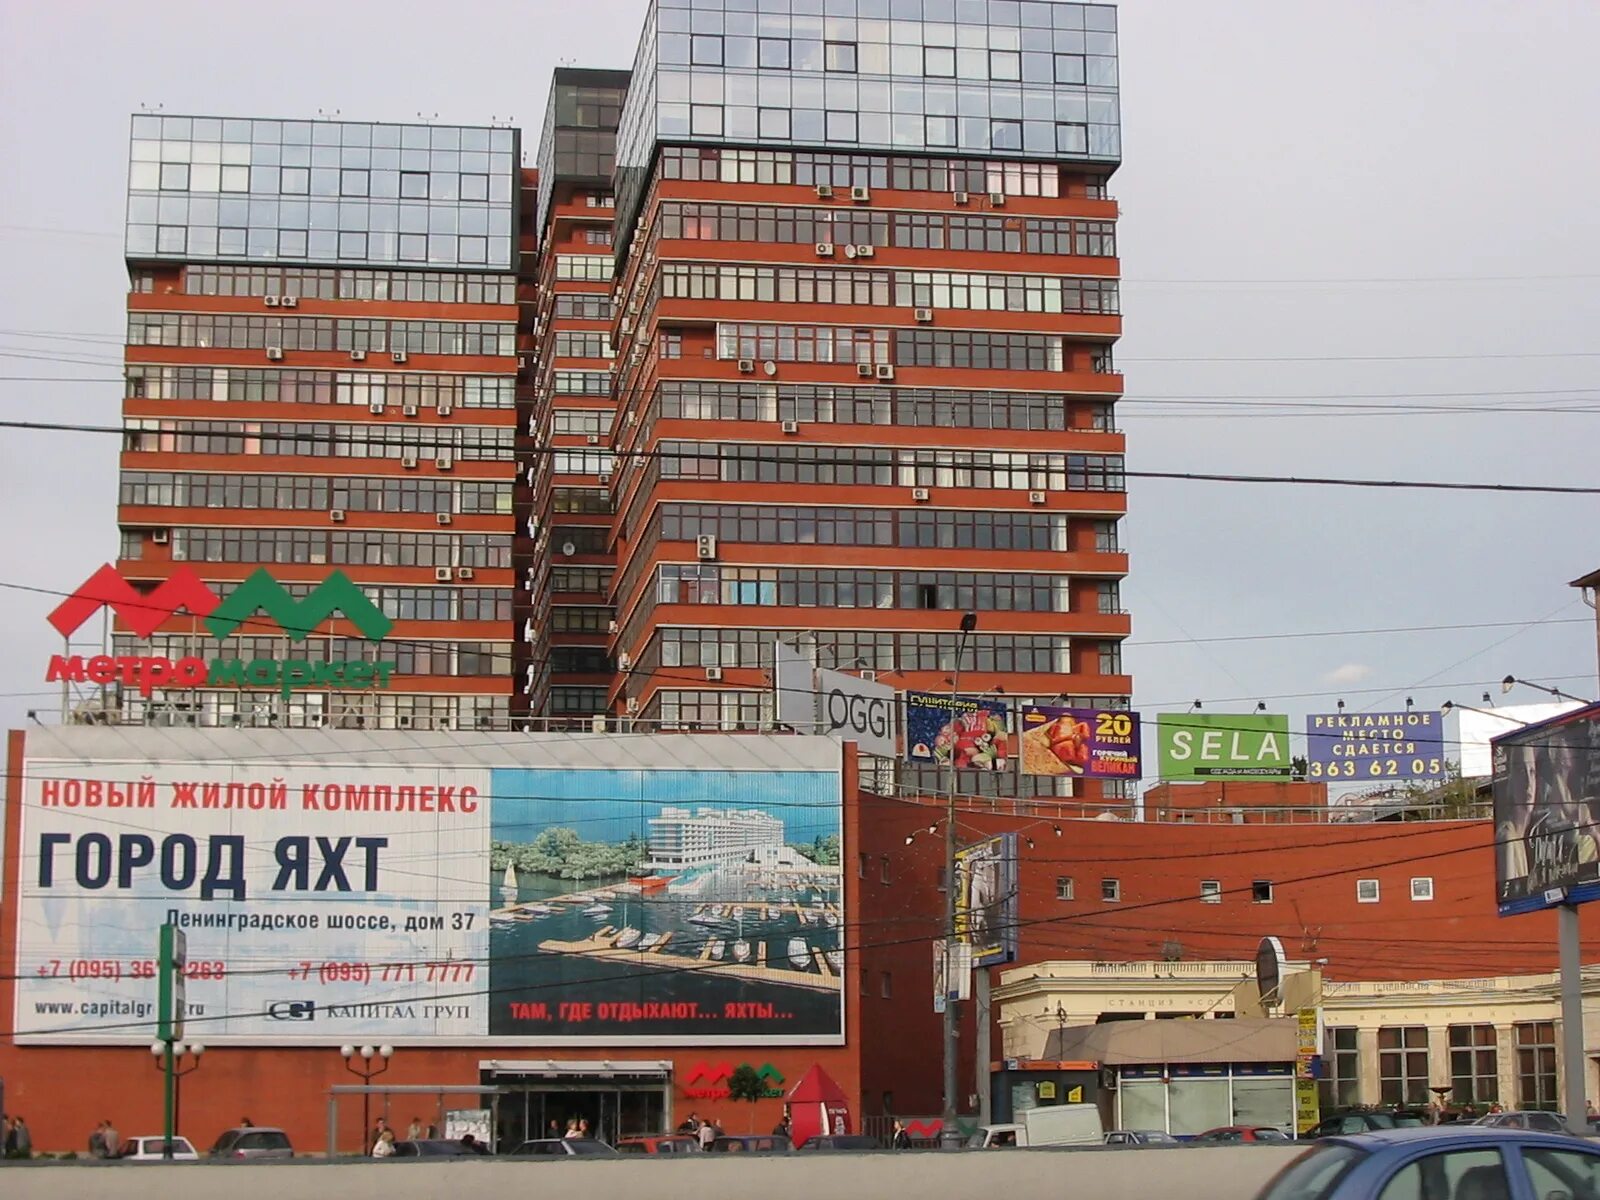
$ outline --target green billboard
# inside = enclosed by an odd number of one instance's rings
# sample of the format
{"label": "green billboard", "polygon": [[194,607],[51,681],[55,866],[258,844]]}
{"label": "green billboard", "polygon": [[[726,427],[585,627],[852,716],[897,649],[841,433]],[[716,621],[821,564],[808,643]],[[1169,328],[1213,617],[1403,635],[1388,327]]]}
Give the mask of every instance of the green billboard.
{"label": "green billboard", "polygon": [[1246,779],[1289,779],[1291,766],[1287,715],[1276,714],[1191,713],[1158,715],[1157,729],[1159,776],[1164,781],[1188,781],[1235,778]]}

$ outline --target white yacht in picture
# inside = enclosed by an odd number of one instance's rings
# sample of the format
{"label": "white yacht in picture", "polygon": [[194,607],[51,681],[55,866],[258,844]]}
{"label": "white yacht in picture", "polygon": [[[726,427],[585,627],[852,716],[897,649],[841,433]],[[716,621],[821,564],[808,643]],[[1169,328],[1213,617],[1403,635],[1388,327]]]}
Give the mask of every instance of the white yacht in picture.
{"label": "white yacht in picture", "polygon": [[514,864],[508,863],[504,871],[499,891],[504,900],[509,903],[515,900],[518,894],[518,880]]}
{"label": "white yacht in picture", "polygon": [[610,906],[599,903],[595,903],[586,907],[581,910],[584,915],[595,917],[602,916],[609,914],[612,910]]}
{"label": "white yacht in picture", "polygon": [[725,942],[721,939],[711,941],[708,957],[712,960],[719,961],[723,958],[725,949]]}
{"label": "white yacht in picture", "polygon": [[809,948],[804,938],[798,937],[792,937],[788,944],[788,953],[791,963],[796,969],[805,970],[812,966],[812,961]]}
{"label": "white yacht in picture", "polygon": [[640,930],[632,927],[625,927],[616,938],[615,945],[617,949],[629,949],[639,943],[642,935]]}

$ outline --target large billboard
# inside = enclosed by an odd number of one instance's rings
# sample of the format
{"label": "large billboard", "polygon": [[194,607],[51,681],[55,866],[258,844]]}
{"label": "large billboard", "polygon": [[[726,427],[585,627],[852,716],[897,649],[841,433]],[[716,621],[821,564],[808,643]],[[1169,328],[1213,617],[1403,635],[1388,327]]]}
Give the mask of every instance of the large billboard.
{"label": "large billboard", "polygon": [[1594,704],[1494,738],[1492,745],[1497,900],[1501,916],[1600,898],[1600,704]]}
{"label": "large billboard", "polygon": [[1216,779],[1290,779],[1291,767],[1287,715],[1277,714],[1192,713],[1159,715],[1157,727],[1158,754],[1160,779],[1171,781],[1190,781]]}
{"label": "large billboard", "polygon": [[960,849],[956,853],[956,899],[955,928],[957,941],[970,949],[971,967],[985,967],[1015,961],[1018,951],[1018,849],[1016,833],[1005,833],[989,837]]}
{"label": "large billboard", "polygon": [[23,769],[16,1039],[26,1043],[148,1043],[155,1025],[157,927],[171,921],[187,934],[189,1035],[211,1043],[346,1042],[560,1044],[834,1044],[843,1040],[844,915],[841,876],[841,755],[836,743],[823,738],[440,735],[364,734],[73,729],[30,735]]}
{"label": "large billboard", "polygon": [[1037,776],[1062,776],[1137,780],[1142,772],[1141,733],[1139,714],[1125,711],[1033,705],[1023,705],[1021,710],[1020,733],[1022,773]]}
{"label": "large billboard", "polygon": [[1443,716],[1434,710],[1363,713],[1345,712],[1310,714],[1307,718],[1307,778],[1313,781],[1396,779],[1438,779],[1447,776],[1448,766],[1443,745]]}
{"label": "large billboard", "polygon": [[856,742],[861,753],[886,758],[894,758],[897,752],[896,742],[894,690],[888,686],[840,671],[821,669],[816,672],[816,705],[818,716],[817,732]]}
{"label": "large billboard", "polygon": [[1005,773],[1011,769],[1013,748],[1009,708],[1003,699],[907,691],[905,701],[905,759],[913,764],[949,767],[953,761],[957,769]]}
{"label": "large billboard", "polygon": [[1493,775],[1491,744],[1493,739],[1516,730],[1585,707],[1581,701],[1557,701],[1553,702],[1480,709],[1454,708],[1449,719],[1455,723],[1456,737],[1446,741],[1459,747],[1460,775],[1466,779],[1483,779]]}

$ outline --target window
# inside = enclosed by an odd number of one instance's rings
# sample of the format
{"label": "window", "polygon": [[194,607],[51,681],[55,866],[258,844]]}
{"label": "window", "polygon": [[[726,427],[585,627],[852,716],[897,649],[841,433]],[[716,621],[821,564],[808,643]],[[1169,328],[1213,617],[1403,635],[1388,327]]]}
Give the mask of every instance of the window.
{"label": "window", "polygon": [[880,882],[884,884],[892,884],[891,863],[889,857],[886,855],[880,857]]}
{"label": "window", "polygon": [[774,108],[759,108],[758,113],[758,133],[761,138],[784,139],[790,135],[790,113],[788,109]]}
{"label": "window", "polygon": [[1329,1109],[1356,1104],[1358,1100],[1358,1081],[1359,1067],[1358,1032],[1355,1027],[1328,1027],[1325,1031],[1323,1052],[1324,1076],[1318,1085],[1323,1107]]}
{"label": "window", "polygon": [[863,852],[858,854],[858,877],[863,879],[867,878],[869,855]]}
{"label": "window", "polygon": [[691,106],[691,134],[698,136],[721,136],[723,131],[723,111],[721,105],[706,105],[696,104]]}
{"label": "window", "polygon": [[1384,1105],[1422,1105],[1429,1102],[1428,1077],[1428,1032],[1426,1026],[1388,1026],[1379,1029],[1380,1099]]}
{"label": "window", "polygon": [[1215,904],[1221,902],[1222,896],[1222,887],[1219,880],[1201,880],[1200,885],[1200,897],[1202,902]]}
{"label": "window", "polygon": [[924,64],[923,75],[933,77],[955,77],[955,52],[953,48],[928,46],[924,50]]}
{"label": "window", "polygon": [[1021,77],[1021,61],[1019,51],[991,50],[989,54],[990,78],[996,80],[1019,81]]}
{"label": "window", "polygon": [[695,65],[722,65],[724,61],[723,41],[722,36],[698,34],[691,38],[691,63]]}
{"label": "window", "polygon": [[302,167],[285,167],[280,169],[280,191],[285,194],[293,194],[304,195],[309,193],[309,169]]}
{"label": "window", "polygon": [[400,198],[415,199],[426,199],[429,195],[429,173],[414,171],[409,172],[403,171],[400,175]]}
{"label": "window", "polygon": [[826,136],[829,141],[852,142],[856,140],[857,119],[855,112],[830,110],[826,114]]}
{"label": "window", "polygon": [[1434,1197],[1454,1196],[1464,1200],[1503,1200],[1513,1195],[1499,1150],[1485,1149],[1452,1151],[1427,1155],[1408,1164],[1391,1177],[1379,1194],[1379,1200],[1430,1200]]}
{"label": "window", "polygon": [[682,358],[682,334],[678,332],[663,332],[658,333],[658,357],[663,360],[678,359]]}
{"label": "window", "polygon": [[1019,151],[1023,148],[1022,135],[1022,124],[1021,120],[996,119],[991,121],[991,148],[995,150],[1006,150]]}
{"label": "window", "polygon": [[1545,1147],[1524,1147],[1521,1153],[1533,1186],[1532,1195],[1540,1197],[1576,1197],[1580,1200],[1590,1200],[1600,1193],[1600,1157],[1579,1151]]}
{"label": "window", "polygon": [[791,64],[790,53],[790,41],[785,38],[760,38],[758,45],[758,61],[760,69],[789,69]]}
{"label": "window", "polygon": [[886,971],[881,973],[881,994],[883,998],[892,998],[892,974]]}
{"label": "window", "polygon": [[1379,881],[1375,879],[1358,879],[1356,885],[1357,899],[1359,903],[1378,903],[1380,899],[1380,888]]}
{"label": "window", "polygon": [[1451,1025],[1448,1030],[1452,1095],[1453,1101],[1460,1104],[1485,1104],[1498,1102],[1498,1056],[1496,1032],[1493,1024]]}
{"label": "window", "polygon": [[1410,881],[1410,892],[1412,901],[1431,901],[1434,897],[1433,879],[1429,877],[1413,877]]}
{"label": "window", "polygon": [[369,172],[364,169],[343,168],[340,172],[340,195],[344,197],[363,197],[368,195],[369,187]]}
{"label": "window", "polygon": [[1074,879],[1069,876],[1058,876],[1056,880],[1056,896],[1058,900],[1069,901],[1074,900]]}
{"label": "window", "polygon": [[1517,1061],[1518,1092],[1517,1107],[1524,1109],[1555,1109],[1557,1105],[1556,1072],[1557,1053],[1553,1021],[1517,1023],[1514,1027]]}
{"label": "window", "polygon": [[1056,122],[1056,149],[1059,154],[1087,154],[1087,124],[1072,122]]}
{"label": "window", "polygon": [[1270,881],[1256,880],[1251,883],[1252,901],[1256,903],[1273,903],[1273,885]]}
{"label": "window", "polygon": [[826,71],[853,73],[857,72],[857,45],[853,42],[827,42],[824,46],[824,67]]}
{"label": "window", "polygon": [[1113,903],[1120,902],[1120,880],[1113,878],[1102,878],[1101,883],[1101,897],[1103,902]]}
{"label": "window", "polygon": [[1098,667],[1100,675],[1117,675],[1122,673],[1121,643],[1117,641],[1102,642],[1098,653]]}
{"label": "window", "polygon": [[1085,60],[1083,55],[1056,53],[1054,57],[1054,66],[1055,82],[1062,83],[1081,84],[1085,82]]}

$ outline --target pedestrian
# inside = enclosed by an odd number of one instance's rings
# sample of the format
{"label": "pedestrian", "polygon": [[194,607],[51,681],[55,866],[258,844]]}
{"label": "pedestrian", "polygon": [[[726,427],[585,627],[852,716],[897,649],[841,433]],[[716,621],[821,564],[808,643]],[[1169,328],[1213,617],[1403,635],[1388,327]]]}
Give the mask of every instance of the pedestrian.
{"label": "pedestrian", "polygon": [[696,1113],[691,1111],[686,1118],[677,1128],[677,1133],[692,1135],[697,1132],[699,1123],[698,1118]]}
{"label": "pedestrian", "polygon": [[105,1122],[97,1124],[88,1139],[88,1152],[92,1158],[106,1158]]}
{"label": "pedestrian", "polygon": [[419,1117],[414,1116],[407,1130],[407,1136],[408,1140],[416,1141],[425,1137],[425,1128],[421,1122]]}
{"label": "pedestrian", "polygon": [[579,1124],[577,1118],[572,1118],[568,1120],[566,1130],[563,1136],[563,1140],[569,1140],[579,1138]]}
{"label": "pedestrian", "polygon": [[384,1128],[376,1138],[371,1151],[371,1156],[375,1158],[386,1158],[395,1155],[394,1136],[392,1129]]}
{"label": "pedestrian", "polygon": [[578,1125],[578,1136],[583,1139],[587,1139],[592,1136],[590,1122],[585,1118],[580,1118]]}
{"label": "pedestrian", "polygon": [[105,1149],[105,1158],[118,1158],[122,1148],[119,1133],[108,1118],[104,1123],[103,1137]]}
{"label": "pedestrian", "polygon": [[386,1132],[390,1132],[392,1141],[392,1132],[383,1117],[379,1115],[370,1134],[367,1149],[367,1153],[372,1153],[382,1135]]}
{"label": "pedestrian", "polygon": [[773,1135],[786,1138],[792,1138],[792,1127],[789,1113],[785,1111],[779,1122],[772,1131]]}
{"label": "pedestrian", "polygon": [[6,1141],[6,1154],[25,1159],[31,1158],[31,1133],[22,1116],[17,1114],[13,1119]]}
{"label": "pedestrian", "polygon": [[702,1150],[709,1150],[717,1135],[716,1128],[712,1120],[708,1118],[701,1122],[697,1134]]}
{"label": "pedestrian", "polygon": [[486,1155],[490,1152],[487,1147],[476,1139],[475,1135],[469,1132],[463,1135],[461,1139],[461,1144],[465,1150],[476,1155]]}
{"label": "pedestrian", "polygon": [[558,1120],[552,1119],[548,1122],[545,1135],[547,1139],[558,1140],[562,1138],[562,1130]]}
{"label": "pedestrian", "polygon": [[903,1122],[897,1119],[893,1122],[893,1133],[891,1143],[892,1149],[906,1149],[910,1148],[911,1141],[908,1130]]}
{"label": "pedestrian", "polygon": [[14,1142],[12,1131],[13,1127],[9,1114],[0,1113],[0,1157],[7,1155],[12,1149]]}
{"label": "pedestrian", "polygon": [[253,1128],[253,1122],[246,1116],[240,1119],[240,1128]]}

